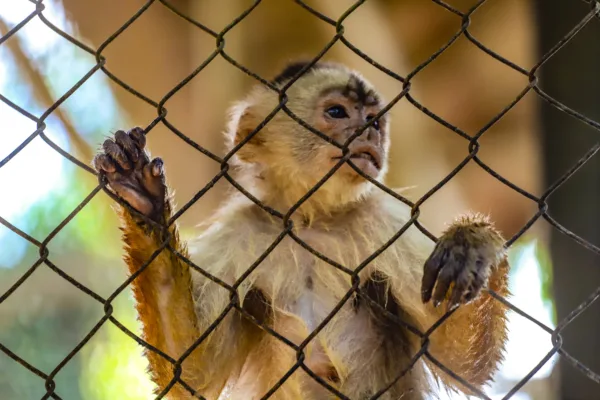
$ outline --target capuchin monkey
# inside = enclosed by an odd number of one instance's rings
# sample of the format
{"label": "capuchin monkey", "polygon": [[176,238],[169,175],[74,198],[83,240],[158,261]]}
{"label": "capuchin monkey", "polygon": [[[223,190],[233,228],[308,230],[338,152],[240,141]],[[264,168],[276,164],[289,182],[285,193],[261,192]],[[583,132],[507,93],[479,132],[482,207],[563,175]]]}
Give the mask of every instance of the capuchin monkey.
{"label": "capuchin monkey", "polygon": [[[503,238],[484,215],[469,214],[456,219],[435,243],[412,225],[358,273],[358,291],[353,291],[351,272],[396,235],[410,219],[411,208],[362,177],[350,164],[380,183],[388,169],[389,117],[385,113],[349,144],[350,158],[289,217],[294,228],[277,243],[285,227],[282,219],[267,212],[235,189],[191,244],[195,249],[193,262],[221,284],[190,267],[181,256],[190,259],[186,244],[180,240],[175,222],[164,230],[123,206],[118,207],[129,274],[136,273],[170,236],[169,247],[163,249],[131,284],[143,330],[143,340],[177,360],[206,332],[216,326],[183,360],[179,377],[166,396],[172,399],[194,398],[248,400],[262,398],[316,400],[337,398],[335,390],[351,399],[424,399],[440,387],[472,395],[470,389],[446,373],[439,363],[479,390],[490,381],[501,361],[507,334],[505,307],[482,290],[487,288],[507,297],[508,264]],[[281,111],[241,147],[229,161],[231,177],[264,204],[284,214],[342,159],[342,150],[302,126]],[[340,144],[366,124],[385,106],[384,100],[360,74],[334,63],[318,63],[307,70],[287,91],[287,108],[307,123]],[[146,218],[164,226],[174,213],[161,158],[151,158],[145,149],[146,138],[141,127],[119,132],[104,142],[102,151],[94,158],[94,166],[107,180],[110,189]],[[230,149],[246,139],[279,103],[278,93],[260,84],[242,101],[233,107],[225,138]],[[147,351],[151,377],[161,392],[174,378],[174,365],[153,351]],[[298,63],[289,66],[271,82],[281,88],[308,64]],[[333,312],[333,316],[299,353],[292,346],[300,345]],[[425,340],[417,334],[428,330],[449,311],[453,313]],[[246,271],[276,242],[274,249],[248,275]],[[424,344],[433,360],[423,355],[412,366],[412,361]],[[338,268],[301,245],[300,240],[335,263]],[[222,285],[233,285],[242,278],[235,296]]]}

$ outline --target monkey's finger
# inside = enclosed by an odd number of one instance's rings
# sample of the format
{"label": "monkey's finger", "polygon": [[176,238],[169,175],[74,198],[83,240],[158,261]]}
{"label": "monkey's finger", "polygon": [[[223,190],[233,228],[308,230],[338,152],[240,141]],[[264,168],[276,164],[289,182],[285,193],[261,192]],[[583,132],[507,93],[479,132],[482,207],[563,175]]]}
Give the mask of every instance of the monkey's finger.
{"label": "monkey's finger", "polygon": [[151,195],[162,200],[164,198],[166,191],[165,185],[164,170],[164,165],[162,159],[157,157],[144,167],[142,180],[145,188]]}
{"label": "monkey's finger", "polygon": [[99,172],[112,173],[116,171],[116,168],[113,161],[110,157],[105,154],[98,154],[93,158],[92,164],[97,171]]}
{"label": "monkey's finger", "polygon": [[471,283],[468,288],[464,295],[463,300],[463,304],[468,304],[479,296],[483,288],[483,285],[476,285],[472,283]]}
{"label": "monkey's finger", "polygon": [[447,307],[447,311],[449,311],[460,304],[464,297],[464,294],[468,287],[470,282],[468,271],[463,270],[458,276],[456,279],[455,284],[452,290],[452,294],[448,302]]}
{"label": "monkey's finger", "polygon": [[137,145],[140,150],[144,149],[146,142],[146,137],[144,133],[144,130],[140,127],[133,127],[128,133],[131,138],[135,141]]}
{"label": "monkey's finger", "polygon": [[103,148],[106,154],[110,156],[114,160],[116,161],[119,166],[125,170],[129,170],[132,166],[124,151],[120,146],[110,139],[107,139],[103,144]]}
{"label": "monkey's finger", "polygon": [[467,304],[472,301],[478,296],[481,291],[481,287],[477,288],[471,283],[468,287],[464,294],[463,299],[463,304]]}
{"label": "monkey's finger", "polygon": [[133,140],[139,153],[139,158],[136,164],[136,168],[143,168],[146,164],[150,162],[149,153],[144,149],[146,144],[146,138],[144,132],[142,128],[136,127],[128,132],[129,137]]}
{"label": "monkey's finger", "polygon": [[164,170],[164,164],[162,159],[158,157],[151,162],[151,167],[150,171],[152,175],[152,176],[157,177],[163,176]]}
{"label": "monkey's finger", "polygon": [[431,298],[432,292],[442,266],[442,264],[447,257],[447,250],[439,241],[438,243],[430,256],[426,261],[424,267],[424,271],[422,279],[421,296],[422,294],[422,302],[427,303]]}
{"label": "monkey's finger", "polygon": [[471,281],[468,289],[464,296],[464,303],[468,303],[474,299],[478,296],[485,285],[487,280],[485,272],[490,268],[489,264],[485,264],[481,269],[475,269],[471,271]]}
{"label": "monkey's finger", "polygon": [[436,308],[446,297],[446,295],[450,286],[456,277],[458,268],[458,264],[454,258],[445,265],[439,274],[435,289],[433,296],[433,303]]}
{"label": "monkey's finger", "polygon": [[140,153],[135,142],[128,134],[121,130],[120,130],[115,133],[115,141],[124,151],[129,160],[133,162],[134,164],[138,161]]}

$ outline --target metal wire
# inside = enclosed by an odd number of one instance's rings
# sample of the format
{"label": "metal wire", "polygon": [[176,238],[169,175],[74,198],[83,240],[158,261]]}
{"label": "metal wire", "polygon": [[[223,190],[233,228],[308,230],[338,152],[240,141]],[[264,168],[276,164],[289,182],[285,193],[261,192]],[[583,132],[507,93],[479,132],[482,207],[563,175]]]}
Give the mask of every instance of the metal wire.
{"label": "metal wire", "polygon": [[[280,89],[239,63],[226,53],[226,34],[257,8],[263,0],[256,0],[220,32],[216,32],[181,12],[166,0],[149,0],[130,18],[95,50],[82,43],[54,25],[45,18],[43,0],[29,0],[36,5],[34,11],[0,38],[0,45],[36,18],[72,44],[95,57],[96,64],[38,118],[0,94],[0,101],[36,123],[36,130],[0,162],[0,169],[38,136],[65,158],[89,173],[97,174],[86,162],[78,159],[62,149],[45,134],[47,117],[99,70],[124,89],[156,109],[157,117],[144,129],[147,135],[159,122],[199,152],[220,164],[220,172],[167,222],[170,226],[188,209],[220,180],[224,178],[266,212],[282,221],[282,231],[269,247],[233,285],[229,285],[204,270],[169,245],[170,237],[166,226],[160,228],[165,233],[164,241],[142,267],[125,281],[106,299],[76,280],[52,262],[48,244],[101,189],[133,213],[142,216],[107,189],[104,177],[98,176],[99,184],[41,243],[0,216],[0,223],[38,248],[39,258],[0,298],[0,305],[20,287],[43,264],[85,294],[103,305],[104,314],[87,334],[48,375],[44,373],[0,343],[0,351],[45,381],[46,394],[42,398],[59,399],[54,378],[104,324],[110,322],[147,350],[158,355],[173,365],[173,379],[156,397],[163,398],[175,384],[179,384],[195,397],[203,399],[181,376],[181,364],[191,353],[221,322],[229,312],[238,312],[296,351],[297,362],[262,399],[269,398],[299,367],[339,399],[348,398],[317,375],[304,364],[304,349],[329,322],[345,303],[355,295],[370,302],[389,318],[420,338],[422,345],[404,371],[398,371],[397,377],[370,398],[377,399],[410,370],[419,359],[425,357],[454,379],[484,398],[488,397],[432,356],[428,349],[430,335],[454,312],[449,312],[426,332],[422,332],[384,309],[360,291],[358,273],[371,262],[413,225],[433,240],[438,240],[418,222],[421,205],[441,188],[472,160],[498,181],[537,204],[539,210],[522,229],[506,242],[506,247],[511,246],[538,218],[545,218],[557,231],[599,255],[600,248],[571,232],[549,215],[547,201],[551,194],[596,154],[600,146],[594,146],[559,180],[538,197],[517,186],[485,164],[478,156],[480,138],[531,90],[551,105],[599,131],[600,124],[552,98],[539,87],[537,71],[594,18],[600,16],[600,2],[589,0],[591,11],[528,71],[485,46],[470,33],[471,15],[488,0],[481,0],[465,13],[439,0],[431,0],[463,21],[460,28],[447,42],[406,76],[402,77],[374,60],[347,40],[344,36],[344,21],[367,0],[357,1],[335,21],[300,0],[295,0],[299,7],[297,12],[304,10],[335,28],[336,33],[323,49],[290,81]],[[163,249],[170,251],[192,268],[230,293],[230,303],[213,323],[177,361],[143,340],[113,317],[112,301],[134,281]],[[384,245],[352,270],[335,262],[319,252],[293,233],[292,214],[332,176],[345,163],[350,164],[355,171],[391,196],[411,207],[411,219]],[[445,177],[414,203],[367,176],[349,161],[348,144],[403,97],[426,115],[468,142],[468,155]],[[298,346],[267,326],[262,325],[240,306],[237,289],[248,276],[286,236],[331,266],[349,275],[353,286],[320,325]],[[338,41],[374,67],[402,84],[402,89],[373,120],[353,134],[345,143],[337,143],[301,119],[288,108],[286,92],[302,74],[321,59],[334,44]],[[165,103],[219,55],[241,71],[279,94],[279,104],[251,134],[222,158],[196,143],[168,121]],[[286,213],[270,208],[254,197],[229,174],[228,160],[274,117],[277,112],[284,112],[319,137],[340,148],[345,156]],[[418,102],[410,93],[411,80],[443,53],[462,35],[483,52],[529,79],[521,93],[477,132],[472,136],[446,121]],[[155,101],[128,85],[109,70],[102,52],[151,7],[164,7],[216,40],[216,48],[196,69],[159,100]],[[494,299],[551,334],[553,348],[503,399],[511,398],[556,352],[590,379],[600,384],[600,374],[591,370],[562,349],[561,331],[600,297],[600,287],[552,330],[492,291],[487,291]]]}

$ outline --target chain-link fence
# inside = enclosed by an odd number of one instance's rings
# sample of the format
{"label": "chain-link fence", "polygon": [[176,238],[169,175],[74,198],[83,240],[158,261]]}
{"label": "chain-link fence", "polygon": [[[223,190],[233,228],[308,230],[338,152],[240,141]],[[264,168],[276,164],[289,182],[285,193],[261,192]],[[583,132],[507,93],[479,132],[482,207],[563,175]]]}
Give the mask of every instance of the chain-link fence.
{"label": "chain-link fence", "polygon": [[[37,116],[0,94],[0,100],[38,125],[37,129],[22,143],[0,162],[0,169],[7,164],[35,138],[39,137],[64,157],[90,174],[97,174],[89,165],[89,160],[80,160],[62,149],[45,134],[47,118],[94,74],[103,73],[120,86],[141,100],[155,108],[158,115],[144,130],[147,135],[158,124],[162,124],[191,146],[220,165],[221,170],[207,185],[173,215],[167,225],[172,224],[220,180],[226,180],[268,213],[281,220],[281,233],[265,254],[253,263],[242,276],[247,277],[284,237],[290,237],[318,258],[348,274],[353,282],[352,287],[326,319],[299,345],[295,345],[268,326],[262,328],[296,350],[298,361],[263,398],[271,396],[300,367],[337,397],[344,399],[348,397],[317,376],[303,364],[305,348],[349,299],[359,291],[359,272],[413,225],[434,241],[437,239],[419,223],[420,206],[458,173],[468,162],[474,162],[503,184],[538,204],[539,210],[505,245],[510,246],[539,219],[543,218],[558,231],[596,254],[600,254],[600,248],[569,231],[548,214],[547,200],[557,188],[563,184],[597,153],[600,146],[593,147],[569,170],[539,197],[535,196],[512,183],[484,163],[478,156],[480,138],[527,94],[532,91],[557,109],[600,131],[600,124],[561,103],[543,91],[538,84],[538,73],[543,65],[595,18],[600,17],[600,1],[589,1],[590,9],[588,14],[530,69],[523,68],[489,49],[469,33],[471,15],[487,1],[481,0],[467,12],[462,12],[439,0],[432,1],[462,21],[461,27],[448,42],[406,76],[401,76],[381,65],[344,38],[344,21],[367,0],[358,1],[337,20],[327,17],[300,0],[296,0],[299,12],[303,9],[336,29],[336,34],[322,50],[290,82],[279,88],[239,63],[226,52],[226,34],[262,3],[257,0],[246,10],[220,32],[214,31],[181,12],[166,0],[150,0],[96,49],[92,49],[55,26],[44,15],[44,1],[32,1],[36,10],[0,38],[0,45],[37,17],[48,27],[74,45],[95,57],[96,63],[78,82],[41,115]],[[307,129],[331,143],[329,138],[297,117],[287,106],[286,90],[306,71],[321,59],[336,42],[341,42],[368,63],[402,84],[403,90],[386,105],[376,118],[384,114],[403,97],[415,107],[468,142],[469,154],[443,179],[416,202],[412,202],[377,182],[355,167],[356,172],[385,192],[411,207],[411,220],[380,249],[353,270],[335,263],[293,234],[291,216],[295,210],[324,184],[349,157],[347,145],[365,130],[366,126],[358,130],[345,144],[332,143],[340,148],[345,155],[297,204],[284,214],[268,207],[255,198],[230,176],[228,160],[278,112],[284,112]],[[164,104],[217,57],[221,57],[238,69],[279,94],[279,104],[259,126],[256,130],[224,157],[220,157],[194,142],[167,120]],[[410,93],[412,79],[450,47],[460,36],[464,36],[478,48],[499,62],[528,78],[529,82],[516,98],[474,135],[469,134],[444,120],[418,102]],[[211,55],[183,80],[156,102],[134,89],[105,67],[104,50],[151,7],[165,7],[216,40],[216,45]],[[222,314],[223,319],[229,312],[241,312],[257,323],[240,305],[237,292],[238,282],[232,286],[223,283],[169,246],[169,236],[146,263],[126,280],[109,297],[104,298],[69,275],[53,262],[47,245],[102,189],[126,207],[131,208],[106,189],[103,177],[99,175],[99,184],[43,241],[39,241],[1,217],[0,222],[39,249],[39,258],[0,298],[0,306],[43,264],[85,294],[103,305],[105,314],[68,355],[49,373],[43,372],[0,343],[0,350],[44,381],[46,392],[43,398],[61,399],[56,390],[55,377],[73,358],[104,324],[111,323],[149,351],[157,354],[173,365],[173,379],[161,391],[157,398],[165,397],[174,385],[181,385],[195,397],[204,398],[180,377],[183,361],[216,327],[222,318],[218,320],[178,359],[174,359],[141,339],[113,316],[113,300],[128,287],[162,250],[174,252],[183,262],[229,291],[232,299]],[[593,372],[562,348],[561,332],[600,296],[600,287],[552,330],[492,291],[488,291],[495,299],[547,332],[554,347],[504,398],[510,398],[535,375],[537,371],[557,353],[590,379],[600,384],[600,372]],[[397,371],[399,380],[421,358],[427,358],[449,375],[484,398],[488,397],[434,358],[428,351],[428,337],[453,312],[449,312],[426,332],[416,332],[423,344],[405,371]],[[379,397],[387,390],[384,386],[373,398]],[[398,318],[382,309],[392,320]]]}

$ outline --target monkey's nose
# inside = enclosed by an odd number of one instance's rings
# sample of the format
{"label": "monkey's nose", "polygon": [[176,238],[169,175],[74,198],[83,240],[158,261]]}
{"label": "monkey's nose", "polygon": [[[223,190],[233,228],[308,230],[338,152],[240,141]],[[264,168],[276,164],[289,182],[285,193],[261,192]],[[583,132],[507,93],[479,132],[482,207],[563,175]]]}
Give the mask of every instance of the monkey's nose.
{"label": "monkey's nose", "polygon": [[372,127],[368,127],[365,133],[366,140],[370,142],[374,142],[375,144],[379,145],[379,141],[380,137],[379,131]]}
{"label": "monkey's nose", "polygon": [[366,137],[368,141],[372,141],[374,137],[374,133],[372,128],[370,126],[367,130],[367,134]]}

